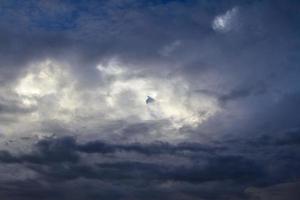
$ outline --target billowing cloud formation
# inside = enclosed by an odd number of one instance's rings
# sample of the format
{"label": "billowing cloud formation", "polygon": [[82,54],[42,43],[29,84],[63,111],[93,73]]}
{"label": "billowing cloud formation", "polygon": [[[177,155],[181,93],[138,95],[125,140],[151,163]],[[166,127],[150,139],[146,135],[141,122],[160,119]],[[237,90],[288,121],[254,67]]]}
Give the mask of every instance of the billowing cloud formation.
{"label": "billowing cloud formation", "polygon": [[[87,126],[91,129],[97,129],[100,123],[107,124],[117,121],[126,120],[126,123],[145,123],[153,121],[166,121],[164,127],[170,131],[175,131],[184,126],[188,126],[195,127],[203,122],[220,110],[216,100],[210,97],[193,94],[188,82],[181,77],[176,75],[171,77],[167,75],[156,76],[148,74],[142,70],[130,70],[114,59],[105,64],[100,64],[95,67],[99,77],[98,85],[94,86],[92,91],[88,88],[80,88],[80,82],[76,79],[72,73],[71,66],[50,60],[33,63],[27,68],[25,73],[17,80],[12,91],[22,106],[26,109],[31,109],[36,108],[31,112],[21,121],[14,126],[25,126],[30,129],[26,131],[33,131],[42,136],[46,134],[40,128],[40,124],[55,120],[59,123],[64,123],[73,129],[82,130],[82,127]],[[155,104],[146,105],[145,100],[149,94],[155,98]],[[19,131],[15,131],[4,126],[2,127],[4,134],[18,134]],[[163,137],[171,139],[165,132]],[[173,138],[177,137],[173,134]]]}
{"label": "billowing cloud formation", "polygon": [[298,170],[300,166],[299,159],[300,118],[298,114],[300,102],[299,78],[299,4],[294,1],[209,1],[180,0],[152,1],[123,0],[119,1],[33,1],[5,0],[0,2],[0,163],[0,199],[23,200],[47,199],[52,200],[76,199],[201,199],[205,200],[220,199],[296,199],[300,176]]}

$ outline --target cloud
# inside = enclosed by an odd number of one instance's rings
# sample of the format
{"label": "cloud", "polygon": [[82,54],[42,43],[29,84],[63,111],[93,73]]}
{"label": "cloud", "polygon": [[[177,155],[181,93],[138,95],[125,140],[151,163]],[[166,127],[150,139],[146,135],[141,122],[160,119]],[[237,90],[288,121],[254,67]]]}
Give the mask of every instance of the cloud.
{"label": "cloud", "polygon": [[168,56],[179,47],[182,45],[182,42],[178,40],[175,41],[170,44],[163,47],[159,52],[162,56]]}
{"label": "cloud", "polygon": [[[277,173],[269,171],[268,167],[277,157],[272,157],[278,153],[270,154],[266,151],[273,152],[277,149],[281,152],[289,153],[290,149],[278,149],[278,145],[270,149],[270,146],[258,146],[257,144],[255,149],[251,147],[251,140],[239,146],[238,144],[244,141],[234,141],[235,146],[231,143],[223,142],[222,146],[216,143],[209,146],[193,143],[180,143],[176,145],[172,144],[162,143],[140,144],[142,143],[120,144],[114,144],[101,141],[94,141],[83,143],[79,143],[75,138],[70,137],[50,138],[44,139],[37,143],[31,153],[12,154],[6,151],[1,151],[0,156],[0,160],[4,166],[15,164],[19,164],[19,170],[25,170],[26,168],[34,172],[33,180],[25,180],[33,183],[37,180],[48,184],[47,188],[57,194],[66,194],[66,187],[73,182],[77,182],[78,187],[98,180],[104,184],[116,184],[119,192],[126,188],[128,182],[135,185],[131,190],[132,195],[140,195],[139,185],[147,184],[149,188],[155,187],[159,184],[158,192],[164,193],[168,184],[175,185],[178,192],[188,190],[183,194],[192,195],[188,191],[199,190],[200,185],[204,185],[208,184],[207,188],[202,190],[209,191],[214,188],[223,184],[228,184],[232,186],[216,193],[212,192],[199,193],[195,193],[195,198],[204,195],[206,199],[215,198],[228,193],[232,196],[243,198],[243,190],[257,185],[266,184],[273,184],[279,181],[284,181],[287,177],[287,173],[288,169],[283,166],[288,163],[292,164],[289,160],[282,158],[282,163],[278,163]],[[24,195],[28,195],[33,190],[29,187],[19,191],[24,191]],[[263,152],[263,161],[259,156],[258,152]],[[105,189],[102,194],[109,193],[110,189]],[[9,183],[17,186],[23,182]],[[193,189],[187,189],[185,184],[189,184]],[[182,163],[180,161],[181,158],[189,159]],[[93,194],[96,190],[92,190],[87,193]],[[164,159],[164,162],[158,162],[159,159]],[[173,156],[176,162],[171,159]],[[123,197],[129,194],[122,194]],[[79,199],[86,198],[81,196]],[[2,195],[8,195],[3,192]],[[291,174],[290,178],[295,175]],[[62,195],[60,198],[65,199]],[[30,197],[34,199],[38,197]],[[138,155],[142,156],[140,159]]]}
{"label": "cloud", "polygon": [[33,107],[28,107],[21,104],[23,103],[19,102],[12,102],[2,101],[2,103],[0,103],[0,112],[2,115],[9,114],[24,114],[33,112],[36,109]]}
{"label": "cloud", "polygon": [[227,32],[235,28],[237,21],[236,23],[238,16],[238,11],[239,13],[238,7],[235,7],[227,11],[223,14],[215,17],[215,18],[212,23],[212,28],[217,31],[222,32]]}
{"label": "cloud", "polygon": [[[92,90],[81,86],[80,80],[76,79],[71,65],[60,61],[48,59],[44,61],[35,62],[29,65],[24,73],[11,87],[11,91],[14,95],[14,101],[19,102],[20,107],[24,107],[26,118],[22,121],[16,124],[16,126],[26,126],[27,132],[34,132],[38,135],[48,134],[52,134],[51,130],[46,126],[54,121],[72,128],[68,132],[77,132],[74,130],[80,130],[88,125],[90,129],[97,129],[99,124],[95,122],[101,119],[103,126],[112,122],[120,120],[126,120],[128,124],[149,123],[152,121],[169,121],[169,123],[165,123],[165,127],[170,130],[174,129],[174,132],[181,127],[186,126],[191,126],[195,127],[213,115],[218,111],[218,104],[213,100],[200,98],[196,95],[191,95],[187,96],[190,92],[189,83],[179,76],[165,79],[167,75],[163,75],[156,77],[152,74],[145,74],[143,69],[129,70],[130,66],[123,65],[116,59],[112,58],[102,64],[97,65],[98,85],[94,86]],[[155,99],[155,104],[148,106],[144,103],[148,95]],[[3,127],[5,134],[18,134],[11,128]],[[40,123],[46,124],[42,128],[38,128]],[[180,83],[180,85],[175,85],[175,82]],[[42,133],[46,131],[50,131],[50,133]]]}
{"label": "cloud", "polygon": [[36,145],[36,149],[32,152],[28,154],[14,155],[6,151],[1,151],[0,158],[1,162],[6,163],[21,163],[25,162],[37,164],[59,163],[68,162],[77,162],[79,158],[79,157],[74,150],[74,146],[75,144],[74,139],[67,137],[56,140],[43,140],[39,141]]}
{"label": "cloud", "polygon": [[268,200],[266,199],[283,200],[287,199],[292,200],[296,200],[299,196],[299,189],[298,191],[299,186],[299,182],[291,182],[289,183],[285,183],[271,186],[263,188],[249,188],[245,191],[253,197],[249,199],[251,199]]}
{"label": "cloud", "polygon": [[299,5],[291,1],[220,1],[138,1],[134,0],[92,1],[65,1],[58,4],[57,1],[29,1],[5,0],[0,3],[0,151],[0,199],[44,199],[55,200],[72,199],[76,200],[89,199],[201,199],[205,200],[220,199],[252,199],[248,191],[258,198],[273,198],[271,193],[277,191],[284,197],[287,191],[293,191],[293,183],[280,187],[284,183],[293,182],[299,178],[299,127],[300,119],[297,115],[299,108],[299,33]]}
{"label": "cloud", "polygon": [[[200,165],[195,162],[187,166],[173,166],[171,163],[167,166],[154,163],[130,161],[114,162],[110,163],[100,163],[93,165],[80,164],[79,159],[79,155],[76,151],[89,154],[94,153],[117,153],[117,151],[136,152],[148,156],[163,154],[168,154],[182,156],[181,152],[202,153],[206,154],[215,153],[214,149],[205,148],[195,144],[182,144],[175,146],[164,144],[156,144],[144,145],[140,144],[124,145],[111,145],[99,142],[95,143],[88,143],[84,145],[76,145],[74,139],[70,138],[60,138],[62,139],[46,140],[40,141],[36,146],[36,150],[29,154],[14,156],[7,152],[1,152],[1,162],[6,164],[13,163],[21,163],[23,162],[34,165],[29,168],[49,179],[55,179],[65,181],[79,178],[96,179],[102,180],[139,179],[146,181],[156,180],[167,181],[181,181],[194,183],[212,181],[220,181],[230,179],[237,181],[247,181],[257,176],[257,173],[261,173],[259,168],[251,161],[245,158],[236,156],[224,156],[212,157],[208,159],[206,165]],[[222,162],[222,168],[218,167]],[[37,165],[44,165],[44,167]]]}
{"label": "cloud", "polygon": [[105,154],[124,152],[130,153],[131,152],[142,154],[147,156],[151,156],[163,154],[168,154],[173,155],[184,156],[186,152],[195,153],[214,153],[218,151],[222,151],[225,147],[212,147],[205,145],[197,143],[180,143],[176,145],[163,142],[145,143],[114,144],[103,141],[93,141],[82,144],[78,143],[73,137],[67,136],[66,137],[56,138],[49,137],[49,138],[42,139],[35,144],[35,147],[32,152],[25,154],[17,155],[13,155],[7,151],[1,151],[1,160],[3,163],[24,162],[30,162],[35,163],[46,164],[49,162],[75,162],[79,161],[79,157],[78,153],[85,153],[90,154],[94,153]]}

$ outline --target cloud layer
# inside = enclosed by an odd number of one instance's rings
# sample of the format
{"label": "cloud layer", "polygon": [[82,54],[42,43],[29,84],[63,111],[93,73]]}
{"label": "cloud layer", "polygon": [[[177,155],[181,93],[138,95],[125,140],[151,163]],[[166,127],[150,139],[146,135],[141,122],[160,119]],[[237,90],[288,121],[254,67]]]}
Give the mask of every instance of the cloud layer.
{"label": "cloud layer", "polygon": [[242,199],[296,199],[299,182],[300,152],[299,145],[300,131],[300,119],[298,115],[300,99],[299,76],[299,14],[300,4],[294,1],[207,1],[189,0],[139,1],[133,0],[89,1],[33,1],[5,0],[0,2],[0,160],[0,199],[23,200],[47,199],[54,200],[75,199],[199,199],[203,200]]}

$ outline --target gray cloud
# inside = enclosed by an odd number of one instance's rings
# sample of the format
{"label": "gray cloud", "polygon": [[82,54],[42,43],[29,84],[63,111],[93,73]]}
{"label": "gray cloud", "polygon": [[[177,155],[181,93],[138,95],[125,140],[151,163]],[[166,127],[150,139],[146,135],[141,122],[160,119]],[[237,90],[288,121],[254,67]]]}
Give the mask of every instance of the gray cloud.
{"label": "gray cloud", "polygon": [[[286,199],[295,199],[294,189],[300,176],[298,171],[299,167],[299,91],[299,3],[292,1],[200,1],[189,0],[145,1],[128,0],[96,1],[33,1],[5,0],[0,2],[0,134],[0,161],[3,165],[0,170],[0,174],[6,174],[8,178],[0,180],[0,199],[56,199],[192,199],[267,199],[271,198]],[[153,98],[156,102],[146,104],[147,96]],[[7,174],[12,165],[18,173]],[[279,193],[277,197],[272,196],[273,192]]]}

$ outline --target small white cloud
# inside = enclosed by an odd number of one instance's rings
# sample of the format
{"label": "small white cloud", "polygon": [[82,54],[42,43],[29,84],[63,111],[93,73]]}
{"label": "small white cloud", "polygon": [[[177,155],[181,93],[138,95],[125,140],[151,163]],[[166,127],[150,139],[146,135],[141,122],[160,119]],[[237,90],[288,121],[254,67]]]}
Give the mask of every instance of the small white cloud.
{"label": "small white cloud", "polygon": [[236,7],[234,7],[226,12],[225,14],[216,16],[213,21],[212,24],[212,28],[216,31],[223,32],[227,32],[231,30],[232,30],[234,23],[235,19],[236,20],[238,12],[238,8]]}
{"label": "small white cloud", "polygon": [[125,69],[120,66],[120,64],[117,59],[113,59],[106,64],[107,65],[99,64],[97,67],[97,69],[102,73],[104,74],[102,75],[108,75],[112,76],[119,75],[125,72]]}

